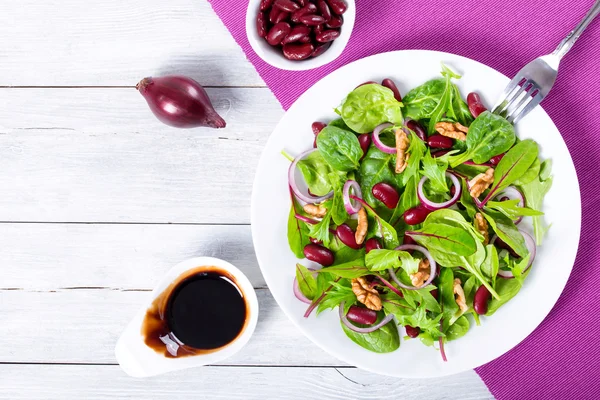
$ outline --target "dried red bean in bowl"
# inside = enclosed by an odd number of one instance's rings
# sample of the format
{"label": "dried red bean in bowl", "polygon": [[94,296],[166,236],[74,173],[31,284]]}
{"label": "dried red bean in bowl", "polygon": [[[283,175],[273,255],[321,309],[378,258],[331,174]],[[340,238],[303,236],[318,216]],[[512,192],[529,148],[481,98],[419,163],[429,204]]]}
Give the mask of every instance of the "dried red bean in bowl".
{"label": "dried red bean in bowl", "polygon": [[332,16],[330,20],[326,23],[326,27],[334,29],[340,28],[343,24],[344,21],[342,16],[341,16],[336,15]]}
{"label": "dried red bean in bowl", "polygon": [[315,36],[323,32],[323,25],[321,24],[319,25],[317,25],[312,28],[313,29],[313,33]]}
{"label": "dried red bean in bowl", "polygon": [[257,16],[256,22],[257,32],[259,36],[263,38],[266,37],[267,33],[267,18],[264,12],[259,12]]}
{"label": "dried red bean in bowl", "polygon": [[334,40],[340,36],[340,31],[336,30],[325,30],[315,36],[316,41],[322,43],[330,42]]}
{"label": "dried red bean in bowl", "polygon": [[402,99],[399,90],[394,82],[389,78],[387,78],[382,81],[382,86],[389,88],[394,94],[395,99],[400,102]]}
{"label": "dried red bean in bowl", "polygon": [[318,10],[316,6],[312,3],[308,3],[307,5],[303,7],[299,10],[295,12],[291,15],[291,21],[295,23],[300,23],[300,17],[307,14],[313,14],[317,12]]}
{"label": "dried red bean in bowl", "polygon": [[327,3],[323,0],[317,0],[317,6],[320,13],[326,21],[328,21],[332,18],[332,14],[330,9]]}
{"label": "dried red bean in bowl", "polygon": [[291,28],[289,24],[285,22],[279,22],[272,27],[269,31],[267,35],[267,42],[271,45],[275,46],[280,44],[285,37],[290,33]]}
{"label": "dried red bean in bowl", "polygon": [[294,12],[300,9],[301,7],[296,3],[292,0],[275,0],[274,4],[273,6],[287,12]]}
{"label": "dried red bean in bowl", "polygon": [[312,43],[300,43],[298,44],[294,43],[290,43],[283,46],[283,53],[286,58],[290,60],[303,60],[310,57],[314,51],[314,47]]}
{"label": "dried red bean in bowl", "polygon": [[300,41],[302,38],[308,36],[310,33],[310,28],[304,25],[295,25],[291,30],[287,36],[283,39],[281,43],[284,44]]}
{"label": "dried red bean in bowl", "polygon": [[274,1],[275,0],[261,0],[260,6],[260,10],[263,11],[269,9],[272,5]]}
{"label": "dried red bean in bowl", "polygon": [[311,26],[316,26],[324,23],[325,19],[321,16],[313,14],[306,14],[308,15],[304,15],[299,18],[300,22],[306,25]]}
{"label": "dried red bean in bowl", "polygon": [[372,188],[372,193],[375,198],[383,203],[387,208],[391,209],[395,209],[398,203],[400,197],[398,193],[392,185],[382,182],[375,184]]}
{"label": "dried red bean in bowl", "polygon": [[[306,35],[308,36],[305,36],[298,40],[298,42],[303,43],[311,43],[312,41],[310,37],[310,36]],[[314,55],[314,52],[313,53]]]}
{"label": "dried red bean in bowl", "polygon": [[367,254],[371,251],[377,249],[381,249],[384,247],[380,244],[382,243],[376,238],[369,238],[365,243],[365,249]]}
{"label": "dried red bean in bowl", "polygon": [[347,9],[347,5],[345,1],[343,0],[326,0],[330,7],[333,12],[338,15],[342,15]]}
{"label": "dried red bean in bowl", "polygon": [[310,243],[305,246],[303,251],[305,256],[308,260],[316,262],[324,266],[329,266],[333,264],[334,260],[334,256],[332,252],[328,249],[318,244]]}
{"label": "dried red bean in bowl", "polygon": [[327,43],[317,45],[311,57],[317,57],[325,52],[331,46],[331,42],[327,42]]}

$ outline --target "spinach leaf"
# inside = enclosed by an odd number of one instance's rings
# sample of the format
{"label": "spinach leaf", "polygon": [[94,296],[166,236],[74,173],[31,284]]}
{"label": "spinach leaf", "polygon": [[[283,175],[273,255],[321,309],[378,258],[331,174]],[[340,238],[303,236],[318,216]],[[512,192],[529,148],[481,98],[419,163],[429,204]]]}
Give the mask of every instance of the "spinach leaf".
{"label": "spinach leaf", "polygon": [[296,201],[295,197],[291,195],[292,204],[290,209],[290,213],[288,217],[287,232],[288,241],[290,248],[296,257],[301,259],[304,258],[304,247],[310,242],[309,233],[309,229],[305,223],[295,218],[295,214],[301,212],[300,204]]}
{"label": "spinach leaf", "polygon": [[353,292],[351,288],[349,280],[341,280],[338,282],[330,282],[331,288],[325,295],[319,304],[317,310],[317,314],[323,311],[334,308],[340,305],[342,301],[346,302],[346,307],[348,307],[356,301],[356,297]]}
{"label": "spinach leaf", "polygon": [[403,123],[402,109],[402,104],[395,99],[392,91],[384,86],[377,84],[367,84],[354,89],[347,97],[341,106],[341,115],[346,125],[356,132],[361,133],[367,133],[373,131],[374,128],[383,123],[388,122],[399,125]]}
{"label": "spinach leaf", "polygon": [[494,171],[494,181],[489,192],[483,202],[484,204],[525,174],[537,158],[538,152],[538,145],[532,140],[523,140],[518,143],[506,153]]}
{"label": "spinach leaf", "polygon": [[512,220],[502,213],[494,210],[486,209],[483,215],[488,222],[492,229],[498,236],[503,241],[513,249],[516,253],[522,257],[528,256],[528,250],[525,244],[525,240]]}
{"label": "spinach leaf", "polygon": [[334,236],[330,242],[329,248],[333,253],[334,251],[335,259],[333,266],[346,263],[355,260],[362,258],[364,259],[365,251],[364,247],[360,249],[354,249],[342,243],[340,239],[336,236]]}
{"label": "spinach leaf", "polygon": [[455,340],[465,335],[468,331],[470,327],[470,324],[467,318],[463,315],[458,318],[447,330],[445,340],[450,341]]}
{"label": "spinach leaf", "polygon": [[358,168],[360,165],[360,159],[364,155],[356,136],[350,132],[336,127],[326,126],[317,137],[317,146],[324,159],[331,167],[339,171],[348,172]]}
{"label": "spinach leaf", "polygon": [[[392,352],[398,349],[400,345],[400,340],[398,330],[393,320],[379,329],[373,332],[365,334],[358,333],[351,330],[341,323],[343,329],[345,333],[353,342],[370,351],[377,353],[387,353]],[[382,312],[378,312],[378,315],[376,323],[380,322],[386,315]],[[358,326],[363,327],[363,325],[355,324]]]}
{"label": "spinach leaf", "polygon": [[331,221],[331,209],[330,206],[327,213],[320,222],[314,225],[310,225],[308,229],[310,237],[323,242],[325,246],[329,246],[331,239],[330,225]]}
{"label": "spinach leaf", "polygon": [[475,215],[479,211],[474,202],[473,198],[470,194],[465,180],[461,178],[461,189],[462,189],[460,198],[460,202],[465,208],[468,216],[473,219]]}
{"label": "spinach leaf", "polygon": [[466,221],[462,214],[455,210],[449,209],[440,209],[435,211],[428,215],[425,222],[426,224],[433,223],[438,223],[450,225],[455,227],[464,229],[477,239],[479,241],[483,241],[483,236],[476,230],[472,224]]}
{"label": "spinach leaf", "polygon": [[314,277],[312,272],[305,267],[300,264],[296,264],[296,277],[300,291],[309,299],[312,300],[316,297],[315,296],[317,288],[316,278]]}
{"label": "spinach leaf", "polygon": [[457,86],[453,84],[452,87],[452,99],[451,106],[454,112],[455,116],[455,120],[461,124],[468,127],[474,120],[466,102],[462,99],[461,95]]}
{"label": "spinach leaf", "polygon": [[312,193],[318,196],[323,196],[329,193],[332,189],[332,185],[330,181],[330,174],[332,170],[328,163],[324,159],[322,155],[319,151],[315,151],[303,159],[299,161],[297,165],[302,174],[306,184]]}
{"label": "spinach leaf", "polygon": [[329,179],[332,185],[334,192],[331,208],[331,213],[333,222],[337,225],[343,224],[349,217],[344,205],[343,200],[343,186],[346,180],[345,174],[341,174],[338,172],[331,172],[329,175]]}
{"label": "spinach leaf", "polygon": [[417,273],[420,261],[421,260],[415,258],[409,253],[405,251],[395,250],[377,249],[369,252],[366,256],[366,265],[370,271],[379,271],[386,270],[390,268],[395,269],[401,267],[409,274]]}
{"label": "spinach leaf", "polygon": [[486,255],[484,260],[480,268],[484,276],[488,279],[493,283],[495,280],[498,273],[499,267],[499,260],[498,253],[494,245],[486,245],[485,248]]}
{"label": "spinach leaf", "polygon": [[444,84],[444,90],[440,98],[440,100],[432,112],[428,126],[428,132],[431,136],[435,131],[435,124],[441,120],[447,114],[456,119],[452,105],[453,84],[451,83],[451,79],[455,78],[459,79],[461,76],[454,73],[446,66],[442,63],[442,75],[445,79]]}
{"label": "spinach leaf", "polygon": [[448,193],[449,189],[447,184],[446,177],[447,163],[442,159],[435,159],[431,156],[429,151],[427,151],[422,159],[423,168],[422,169],[422,174],[428,178],[430,187],[434,191],[440,193]]}
{"label": "spinach leaf", "polygon": [[396,183],[395,173],[394,171],[396,159],[395,154],[387,154],[382,152],[373,145],[372,145],[361,163],[360,172],[360,181],[362,194],[367,203],[373,206],[377,205],[376,200],[372,194],[372,187],[379,182],[384,182],[393,185]]}
{"label": "spinach leaf", "polygon": [[359,259],[329,267],[324,267],[316,272],[325,273],[344,278],[350,279],[357,278],[361,276],[369,275],[370,271],[365,266],[365,262],[364,258],[359,258]]}
{"label": "spinach leaf", "polygon": [[329,123],[328,126],[331,126],[353,132],[352,131],[346,124],[342,118],[337,118]]}
{"label": "spinach leaf", "polygon": [[427,248],[435,258],[437,253],[449,253],[458,256],[468,256],[474,253],[477,249],[475,241],[473,237],[468,231],[463,228],[453,226],[448,224],[438,223],[427,223],[427,220],[422,229],[415,231],[406,232],[406,234],[413,238],[417,242]]}
{"label": "spinach leaf", "polygon": [[[399,242],[396,230],[388,223],[379,216],[372,207],[363,201],[360,202],[366,210],[368,216],[372,218],[369,222],[369,230],[376,233],[374,234],[379,237],[383,240],[383,244],[386,249],[391,249],[395,248],[399,246]],[[377,225],[372,225],[375,223]]]}
{"label": "spinach leaf", "polygon": [[[551,187],[553,179],[550,175],[551,165],[551,160],[546,160],[541,164],[539,176],[529,183],[525,184],[520,187],[526,199],[526,202],[528,206],[536,210],[541,210],[544,197],[547,194]],[[544,224],[543,220],[541,216],[532,216],[534,232],[537,245],[541,245],[543,237],[548,228]]]}
{"label": "spinach leaf", "polygon": [[486,110],[476,118],[469,128],[466,142],[467,148],[466,152],[451,158],[451,166],[455,167],[471,159],[478,164],[486,163],[491,158],[499,154],[506,152],[514,143],[516,138],[513,126],[505,119]]}
{"label": "spinach leaf", "polygon": [[443,311],[443,329],[445,332],[459,312],[459,308],[456,302],[454,294],[454,275],[452,269],[448,268],[443,268],[440,272],[438,279],[439,283],[438,287],[440,299],[441,307]]}
{"label": "spinach leaf", "polygon": [[508,217],[514,220],[521,216],[539,216],[544,215],[544,213],[527,207],[518,207],[519,201],[520,200],[516,199],[498,202],[490,201],[486,204],[485,209],[492,209],[498,211],[502,213]]}
{"label": "spinach leaf", "polygon": [[496,280],[495,289],[500,296],[500,299],[492,298],[489,303],[488,308],[487,316],[491,316],[497,311],[499,307],[503,305],[513,298],[520,290],[522,286],[522,284],[519,280],[515,279],[508,279],[500,278]]}
{"label": "spinach leaf", "polygon": [[535,179],[539,174],[541,163],[540,159],[538,157],[525,173],[519,178],[515,180],[513,184],[518,186],[519,185],[523,185],[529,183]]}
{"label": "spinach leaf", "polygon": [[417,206],[420,202],[418,199],[417,192],[418,176],[415,176],[407,181],[406,185],[398,203],[398,204],[389,220],[391,224],[396,228],[400,222],[404,223],[402,216],[405,211],[413,207]]}
{"label": "spinach leaf", "polygon": [[402,102],[405,108],[406,117],[410,119],[419,120],[427,119],[431,118],[433,111],[439,103],[445,88],[445,80],[438,78],[439,79],[430,80],[408,92],[404,97]]}

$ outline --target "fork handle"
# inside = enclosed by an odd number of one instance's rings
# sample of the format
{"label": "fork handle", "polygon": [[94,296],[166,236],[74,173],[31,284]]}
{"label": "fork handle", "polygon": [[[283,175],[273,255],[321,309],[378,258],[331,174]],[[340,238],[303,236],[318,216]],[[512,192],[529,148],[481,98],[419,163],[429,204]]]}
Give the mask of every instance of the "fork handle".
{"label": "fork handle", "polygon": [[596,0],[594,4],[585,16],[580,22],[558,46],[552,54],[558,56],[560,60],[563,58],[582,34],[587,27],[598,14],[600,14],[600,0]]}

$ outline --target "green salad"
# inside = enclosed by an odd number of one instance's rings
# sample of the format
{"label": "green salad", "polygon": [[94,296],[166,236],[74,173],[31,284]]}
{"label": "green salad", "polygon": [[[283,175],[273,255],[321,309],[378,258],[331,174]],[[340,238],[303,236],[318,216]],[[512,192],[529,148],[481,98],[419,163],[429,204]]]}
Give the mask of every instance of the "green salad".
{"label": "green salad", "polygon": [[[332,309],[339,313],[341,328],[352,341],[370,351],[384,353],[396,351],[405,332],[405,339],[418,338],[424,345],[438,347],[445,362],[444,343],[463,337],[473,324],[479,325],[518,293],[524,283],[547,228],[543,221],[542,202],[552,183],[550,161],[539,159],[537,142],[517,138],[513,126],[502,117],[487,111],[477,93],[470,93],[464,101],[454,81],[461,77],[442,64],[441,77],[426,82],[408,92],[402,99],[396,85],[388,78],[380,84],[368,82],[350,92],[335,111],[339,117],[327,123],[315,122],[312,127],[316,137],[315,146],[294,158],[282,152],[290,160],[289,177],[291,204],[288,222],[288,238],[290,249],[297,258],[310,260],[296,265],[293,289],[297,298],[309,305],[304,317]],[[519,227],[523,217],[531,218],[533,236]]]}

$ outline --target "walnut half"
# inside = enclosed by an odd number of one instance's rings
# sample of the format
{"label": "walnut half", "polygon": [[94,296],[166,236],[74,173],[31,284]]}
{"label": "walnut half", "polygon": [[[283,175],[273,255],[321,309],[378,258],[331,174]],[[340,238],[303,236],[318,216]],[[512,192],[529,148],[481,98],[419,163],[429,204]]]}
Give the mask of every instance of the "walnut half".
{"label": "walnut half", "polygon": [[469,181],[470,193],[471,197],[477,198],[493,183],[494,179],[494,168],[488,168],[485,173],[481,173],[479,174]]}
{"label": "walnut half", "polygon": [[368,229],[368,219],[367,214],[363,206],[358,213],[358,223],[355,235],[355,240],[358,245],[362,244],[366,237]]}
{"label": "walnut half", "polygon": [[483,244],[486,245],[489,243],[489,239],[488,224],[487,222],[481,213],[476,213],[475,215],[474,224],[479,233],[481,233],[484,238]]}
{"label": "walnut half", "polygon": [[458,305],[462,313],[466,312],[468,309],[465,296],[463,289],[461,285],[461,280],[457,278],[454,281],[454,285],[453,290],[455,297],[456,304]]}
{"label": "walnut half", "polygon": [[371,287],[369,283],[365,277],[359,277],[351,280],[352,292],[356,295],[358,301],[363,304],[369,309],[376,311],[382,310],[382,304],[380,299],[379,294],[375,288]]}
{"label": "walnut half", "polygon": [[321,205],[313,204],[305,204],[303,208],[305,212],[311,216],[321,218],[325,216],[327,212],[327,209]]}
{"label": "walnut half", "polygon": [[396,160],[395,173],[402,173],[406,168],[408,164],[409,155],[406,155],[406,152],[409,146],[409,140],[406,133],[403,129],[400,128],[395,130],[396,148]]}
{"label": "walnut half", "polygon": [[466,133],[468,133],[468,128],[464,126],[457,122],[456,123],[448,122],[438,122],[435,126],[435,130],[442,135],[448,137],[458,140],[465,141],[466,139]]}
{"label": "walnut half", "polygon": [[425,259],[421,260],[418,268],[418,272],[410,275],[411,282],[414,287],[419,287],[423,285],[425,281],[429,280],[430,274],[430,265],[429,260],[425,258]]}

